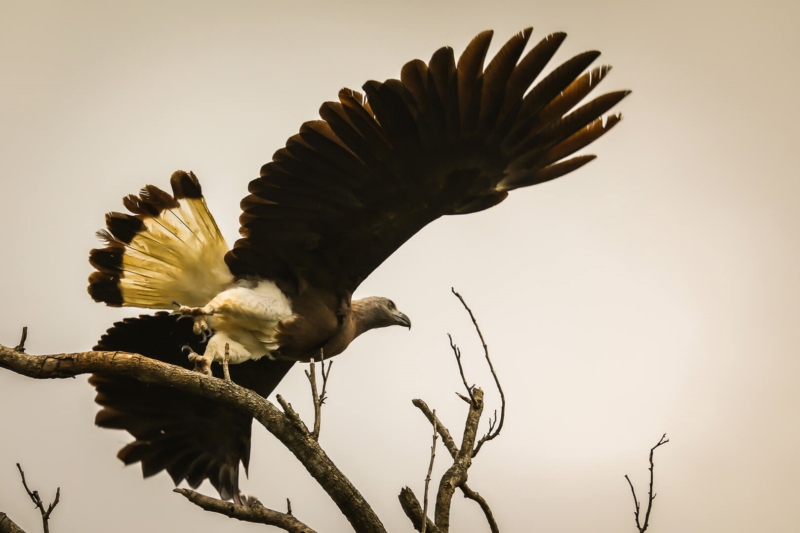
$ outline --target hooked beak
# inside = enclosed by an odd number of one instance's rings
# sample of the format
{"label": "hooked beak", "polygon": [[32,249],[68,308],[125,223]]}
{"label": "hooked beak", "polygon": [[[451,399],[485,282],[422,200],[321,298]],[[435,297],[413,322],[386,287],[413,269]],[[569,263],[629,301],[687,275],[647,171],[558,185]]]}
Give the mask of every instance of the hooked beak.
{"label": "hooked beak", "polygon": [[397,325],[400,325],[409,328],[410,331],[411,327],[411,322],[409,318],[404,314],[398,311],[395,315],[395,317]]}

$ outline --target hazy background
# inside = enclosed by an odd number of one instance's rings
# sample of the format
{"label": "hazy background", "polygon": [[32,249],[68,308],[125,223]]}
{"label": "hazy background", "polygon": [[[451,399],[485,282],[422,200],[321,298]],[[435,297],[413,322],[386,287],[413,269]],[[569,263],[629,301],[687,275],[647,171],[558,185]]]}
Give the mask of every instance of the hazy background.
{"label": "hazy background", "polygon": [[[194,170],[229,244],[237,237],[238,204],[261,165],[340,88],[398,76],[402,64],[449,44],[459,53],[481,29],[497,31],[491,54],[516,31],[533,24],[532,44],[554,30],[570,33],[556,60],[596,47],[615,68],[601,90],[629,88],[635,91],[619,108],[627,119],[591,149],[600,159],[567,178],[512,194],[504,204],[488,212],[436,222],[411,240],[364,283],[358,295],[389,295],[414,321],[412,332],[397,328],[369,333],[336,360],[320,442],[393,531],[412,531],[395,497],[406,483],[421,496],[430,443],[430,427],[410,400],[425,398],[454,433],[461,430],[466,406],[452,393],[462,387],[445,333],[451,332],[464,350],[468,379],[486,388],[489,413],[499,402],[467,316],[449,290],[453,285],[466,297],[480,321],[509,401],[502,437],[486,446],[470,472],[470,485],[488,499],[504,531],[635,532],[627,472],[645,496],[648,449],[667,431],[672,442],[657,451],[657,493],[651,532],[797,532],[799,511],[800,262],[798,192],[800,6],[799,2],[499,2],[404,2],[218,2],[44,3],[3,1],[0,8],[0,342],[13,347],[27,324],[29,353],[87,350],[115,320],[138,313],[93,304],[86,292],[87,256],[106,211],[122,209],[120,199],[149,182],[164,188],[175,169]],[[255,531],[263,528],[203,512],[176,494],[166,473],[143,482],[138,467],[125,468],[115,457],[127,434],[94,428],[94,392],[84,378],[42,383],[0,370],[0,507],[29,532],[40,531],[40,520],[22,488],[13,463],[22,462],[30,484],[49,500],[60,485],[63,497],[51,524],[54,532]],[[282,511],[289,496],[296,516],[320,531],[347,531],[349,525],[313,480],[265,430],[255,428],[251,474],[243,489]],[[298,367],[279,389],[307,418],[312,413],[308,383]],[[453,531],[488,531],[477,505],[456,496]],[[435,474],[442,475],[448,454],[440,448]]]}

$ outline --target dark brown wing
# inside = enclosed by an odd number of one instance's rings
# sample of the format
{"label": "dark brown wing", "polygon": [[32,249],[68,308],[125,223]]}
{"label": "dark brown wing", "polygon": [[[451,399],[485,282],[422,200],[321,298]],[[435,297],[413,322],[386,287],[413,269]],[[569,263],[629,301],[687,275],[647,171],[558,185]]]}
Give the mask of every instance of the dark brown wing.
{"label": "dark brown wing", "polygon": [[532,31],[528,29],[514,36],[483,69],[484,60],[493,32],[479,33],[456,62],[451,47],[438,50],[427,65],[418,59],[403,66],[400,80],[365,83],[366,97],[349,90],[341,90],[338,102],[324,103],[320,110],[322,121],[307,122],[261,170],[261,177],[249,183],[250,194],[242,201],[241,232],[243,236],[225,258],[233,274],[240,276],[253,275],[320,287],[341,294],[349,294],[390,255],[420,229],[440,216],[480,211],[500,203],[511,190],[548,181],[575,170],[595,157],[590,155],[564,159],[601,136],[621,119],[618,115],[600,118],[629,92],[608,93],[572,110],[609,72],[606,66],[581,74],[600,53],[588,51],[569,60],[528,90],[564,39],[563,33],[548,36],[520,59]]}
{"label": "dark brown wing", "polygon": [[[207,477],[223,499],[239,499],[238,479],[240,462],[248,469],[250,451],[251,417],[209,400],[184,394],[171,388],[139,382],[135,379],[94,374],[89,381],[97,390],[96,402],[103,407],[96,416],[96,424],[101,427],[127,430],[136,440],[121,449],[118,456],[126,464],[141,462],[144,478],[166,469],[177,486],[184,479],[194,489]],[[181,348],[187,344],[200,354],[206,347],[192,331],[192,320],[180,320],[166,312],[127,319],[114,325],[100,340],[94,350],[116,350],[136,353],[186,368],[192,368]],[[293,362],[271,361],[264,359],[230,366],[231,379],[265,397],[269,395],[292,366]],[[220,365],[212,365],[215,374],[221,374]]]}

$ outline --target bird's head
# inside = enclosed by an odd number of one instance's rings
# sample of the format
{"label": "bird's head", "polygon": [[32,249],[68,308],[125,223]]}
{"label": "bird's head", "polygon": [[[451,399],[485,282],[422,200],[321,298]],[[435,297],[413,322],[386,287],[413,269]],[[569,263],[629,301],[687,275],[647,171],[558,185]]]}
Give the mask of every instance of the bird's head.
{"label": "bird's head", "polygon": [[409,318],[397,308],[393,301],[384,297],[369,297],[352,301],[352,309],[357,325],[358,329],[362,332],[372,329],[398,325],[411,329],[411,322]]}

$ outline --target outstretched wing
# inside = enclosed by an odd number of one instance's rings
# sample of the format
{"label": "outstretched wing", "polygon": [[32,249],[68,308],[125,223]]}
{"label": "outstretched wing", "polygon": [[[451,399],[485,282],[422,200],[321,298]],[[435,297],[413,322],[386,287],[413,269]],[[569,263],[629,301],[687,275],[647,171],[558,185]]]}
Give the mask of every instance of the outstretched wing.
{"label": "outstretched wing", "polygon": [[367,97],[346,89],[339,92],[339,102],[327,102],[320,108],[321,121],[307,122],[261,170],[261,177],[251,182],[240,219],[242,237],[225,257],[234,276],[254,275],[332,290],[335,294],[348,294],[401,245],[424,226],[444,215],[471,213],[492,207],[504,200],[510,190],[549,181],[581,167],[595,156],[567,157],[600,137],[620,120],[620,115],[599,118],[629,93],[625,91],[607,93],[573,110],[610,71],[605,65],[583,73],[600,53],[587,51],[566,62],[528,90],[566,36],[562,32],[548,36],[520,59],[532,31],[528,29],[512,37],[484,69],[484,60],[493,32],[479,33],[456,62],[451,47],[436,51],[428,64],[414,60],[402,67],[401,80],[369,81],[363,87]]}
{"label": "outstretched wing", "polygon": [[[101,427],[127,430],[136,439],[121,449],[117,456],[126,464],[141,462],[144,478],[166,469],[177,486],[184,479],[194,489],[207,477],[223,499],[239,498],[238,478],[240,462],[248,469],[252,417],[209,400],[185,394],[171,388],[141,382],[131,378],[93,374],[89,381],[97,390],[96,402],[103,408],[96,415],[96,424]],[[192,368],[182,347],[187,345],[201,354],[206,347],[192,331],[192,322],[165,313],[126,319],[114,325],[100,340],[94,350],[116,350],[136,353],[185,368]],[[238,384],[251,389],[265,397],[269,395],[294,364],[290,362],[263,359],[230,366],[231,379]],[[215,375],[222,378],[220,365],[212,365]]]}

